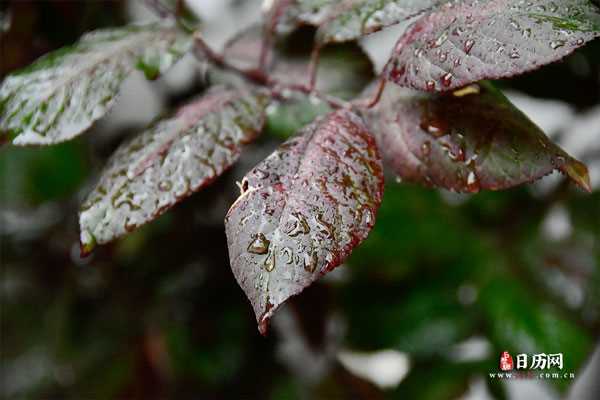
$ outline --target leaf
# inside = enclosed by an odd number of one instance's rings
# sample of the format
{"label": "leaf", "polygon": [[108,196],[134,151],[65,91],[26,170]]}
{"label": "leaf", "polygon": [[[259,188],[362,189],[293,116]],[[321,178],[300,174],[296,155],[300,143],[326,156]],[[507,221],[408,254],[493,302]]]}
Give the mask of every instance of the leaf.
{"label": "leaf", "polygon": [[341,110],[329,114],[302,129],[297,136],[289,140],[246,175],[242,183],[243,193],[232,206],[226,218],[226,231],[233,273],[253,306],[261,334],[266,334],[269,319],[281,304],[342,263],[355,247],[366,238],[373,225],[383,192],[383,179],[381,163],[374,140],[359,117],[349,111]]}
{"label": "leaf", "polygon": [[354,40],[387,27],[401,22],[417,15],[433,7],[443,3],[448,0],[344,0],[333,10],[329,14],[328,18],[320,25],[317,35],[317,42],[321,45],[333,42],[342,42]]}
{"label": "leaf", "polygon": [[488,83],[482,82],[448,94],[425,94],[397,87],[388,87],[377,107],[367,116],[377,136],[384,157],[396,174],[407,181],[440,187],[460,192],[477,192],[482,189],[498,190],[504,189],[541,178],[556,169],[566,174],[585,191],[591,190],[586,166],[573,158],[549,140],[538,127],[510,103],[508,99]]}
{"label": "leaf", "polygon": [[[370,82],[373,76],[373,66],[369,58],[359,46],[353,43],[329,46],[321,51],[317,74],[316,88],[320,91],[332,94],[344,98],[353,98],[363,90]],[[281,38],[276,42],[267,61],[266,67],[270,78],[286,84],[307,84],[310,78],[308,73],[310,56],[313,49],[314,29],[303,29]],[[255,26],[244,31],[227,43],[224,55],[229,62],[242,69],[250,69],[258,67],[263,37],[261,27]]]}
{"label": "leaf", "polygon": [[266,27],[268,31],[280,34],[288,34],[302,24],[317,26],[323,23],[337,2],[337,0],[273,0],[264,2],[269,5],[265,12]]}
{"label": "leaf", "polygon": [[241,89],[228,89],[224,87],[216,87],[205,95],[181,108],[173,117],[159,121],[144,132],[120,146],[107,164],[97,185],[87,198],[80,210],[81,245],[84,253],[90,251],[95,245],[108,242],[156,218],[179,201],[212,182],[238,159],[242,145],[254,140],[262,128],[265,118],[266,96],[254,94]]}
{"label": "leaf", "polygon": [[436,11],[422,17],[411,26],[398,41],[384,72],[386,78],[400,85],[428,91],[442,91],[455,89],[482,79],[493,79],[509,77],[536,69],[546,64],[558,61],[586,43],[600,35],[600,15],[597,8],[587,0],[543,0],[532,2],[517,0],[488,0],[480,1],[448,2]]}
{"label": "leaf", "polygon": [[141,26],[130,26],[114,29],[99,30],[86,34],[74,45],[49,53],[28,67],[8,76],[0,88],[0,141],[12,140],[15,145],[52,144],[68,140],[88,129],[92,123],[103,116],[111,108],[123,80],[136,68],[143,70],[148,78],[154,78],[165,71],[187,52],[192,43],[189,37],[180,33],[176,29],[156,24]]}

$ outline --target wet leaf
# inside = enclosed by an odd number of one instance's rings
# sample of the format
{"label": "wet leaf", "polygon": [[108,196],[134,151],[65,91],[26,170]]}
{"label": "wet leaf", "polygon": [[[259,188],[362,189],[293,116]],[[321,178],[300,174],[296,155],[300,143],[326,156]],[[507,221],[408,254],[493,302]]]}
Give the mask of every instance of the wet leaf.
{"label": "wet leaf", "polygon": [[265,14],[266,26],[267,30],[280,34],[288,34],[300,25],[310,25],[317,26],[323,23],[337,2],[337,0],[274,0],[268,2],[269,6],[266,10]]}
{"label": "wet leaf", "polygon": [[415,16],[435,6],[443,3],[448,0],[343,0],[329,14],[327,19],[320,25],[317,35],[317,42],[321,44],[350,41],[398,23]]}
{"label": "wet leaf", "polygon": [[563,172],[586,191],[591,190],[586,166],[573,158],[549,140],[538,127],[510,103],[506,97],[489,83],[482,82],[448,94],[425,94],[411,90],[388,85],[380,102],[368,118],[377,136],[384,157],[395,173],[404,180],[461,192],[477,192],[482,189],[499,190],[534,181],[556,170]]}
{"label": "wet leaf", "polygon": [[[363,50],[355,43],[348,43],[329,46],[322,50],[317,72],[316,88],[320,91],[335,95],[344,98],[352,98],[359,94],[371,80],[373,76],[373,66],[369,58]],[[311,53],[313,49],[314,29],[307,28],[299,30],[276,41],[267,61],[266,68],[270,78],[286,84],[308,84],[310,78],[308,72]],[[262,41],[262,32],[260,27],[256,26],[244,31],[231,40],[226,46],[225,55],[228,61],[240,68],[247,69],[256,68],[259,63]]]}
{"label": "wet leaf", "polygon": [[241,89],[228,89],[224,87],[215,87],[205,95],[181,108],[173,117],[158,121],[146,131],[120,146],[107,164],[97,185],[87,198],[80,210],[81,243],[84,252],[89,251],[94,245],[108,242],[159,216],[179,201],[205,186],[218,177],[238,159],[242,145],[254,140],[264,125],[265,116],[266,96],[254,94]]}
{"label": "wet leaf", "polygon": [[0,88],[0,141],[12,140],[15,145],[52,144],[68,140],[88,129],[93,122],[105,115],[112,105],[123,81],[135,68],[142,69],[148,78],[155,78],[176,62],[191,46],[191,39],[173,28],[155,24],[141,26],[128,26],[123,28],[100,30],[86,34],[75,45],[57,50],[37,60],[34,64],[7,77]]}
{"label": "wet leaf", "polygon": [[544,0],[532,2],[517,0],[488,0],[478,1],[450,2],[416,21],[397,42],[393,54],[384,71],[386,78],[400,85],[428,91],[442,91],[454,89],[482,79],[493,79],[509,77],[536,69],[546,64],[558,61],[589,41],[600,35],[600,15],[598,9],[587,0]]}
{"label": "wet leaf", "polygon": [[248,297],[254,309],[261,333],[266,334],[269,319],[281,304],[342,263],[355,247],[366,238],[374,223],[375,215],[380,204],[383,190],[383,180],[381,163],[374,140],[366,130],[361,119],[350,111],[340,110],[327,115],[302,129],[297,136],[287,141],[276,151],[247,174],[242,183],[242,194],[231,208],[226,218],[226,227],[231,265],[236,279]]}

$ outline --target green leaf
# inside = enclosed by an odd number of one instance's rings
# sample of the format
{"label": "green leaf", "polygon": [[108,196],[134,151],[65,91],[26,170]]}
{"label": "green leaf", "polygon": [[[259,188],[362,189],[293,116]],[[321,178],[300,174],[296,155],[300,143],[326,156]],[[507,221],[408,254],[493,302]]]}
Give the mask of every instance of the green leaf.
{"label": "green leaf", "polygon": [[119,147],[106,166],[99,181],[82,206],[80,212],[81,244],[84,253],[89,252],[94,245],[108,242],[156,218],[179,201],[212,182],[238,159],[243,145],[255,139],[262,129],[265,118],[266,96],[252,93],[243,89],[228,89],[224,87],[215,87],[209,93],[179,109],[174,116],[157,122],[140,135],[133,138]]}
{"label": "green leaf", "polygon": [[[489,336],[497,348],[508,351],[512,354],[517,353],[526,353],[531,354],[544,353],[549,354],[564,353],[564,372],[577,372],[591,352],[593,342],[588,334],[558,310],[543,303],[539,303],[535,296],[529,289],[521,285],[519,281],[508,276],[497,276],[486,286],[480,291],[480,302]],[[555,383],[562,387],[569,385],[569,381],[560,380]]]}
{"label": "green leaf", "polygon": [[383,154],[395,173],[405,180],[461,192],[477,192],[483,189],[497,190],[504,189],[541,178],[556,169],[564,173],[586,191],[591,190],[587,167],[570,156],[546,137],[542,131],[490,84],[483,82],[451,93],[442,95],[426,94],[388,85],[380,102],[368,115],[373,130],[377,135]]}
{"label": "green leaf", "polygon": [[53,144],[68,140],[88,129],[94,122],[106,114],[114,102],[122,82],[136,68],[141,69],[150,80],[164,72],[189,50],[192,43],[191,38],[171,27],[155,24],[141,26],[135,25],[120,28],[100,30],[86,34],[74,45],[49,53],[25,69],[15,72],[7,77],[0,88],[0,141],[12,140],[14,145],[26,145]]}

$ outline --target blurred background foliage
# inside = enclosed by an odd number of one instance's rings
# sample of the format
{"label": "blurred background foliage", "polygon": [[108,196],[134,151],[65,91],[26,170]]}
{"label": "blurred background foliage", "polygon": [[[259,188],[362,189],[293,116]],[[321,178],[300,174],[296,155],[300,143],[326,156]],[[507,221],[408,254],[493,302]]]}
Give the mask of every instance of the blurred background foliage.
{"label": "blurred background foliage", "polygon": [[[77,208],[112,151],[126,137],[140,131],[144,125],[223,77],[187,58],[166,76],[148,84],[139,73],[130,80],[113,112],[81,138],[54,147],[0,149],[0,236],[1,288],[0,397],[10,399],[160,399],[164,398],[325,399],[452,399],[597,398],[600,369],[596,348],[600,331],[600,191],[585,195],[554,175],[535,184],[507,191],[466,196],[399,183],[390,175],[376,226],[365,244],[357,249],[348,262],[286,305],[274,319],[270,336],[259,337],[250,305],[230,272],[222,218],[237,195],[236,180],[300,127],[328,108],[307,97],[271,107],[265,135],[245,153],[238,165],[209,188],[191,197],[156,221],[84,259],[79,258]],[[596,41],[564,61],[523,77],[496,83],[557,142],[589,164],[595,189],[600,187],[600,42]],[[75,41],[85,31],[153,17],[140,1],[10,1],[2,3],[0,76],[24,66],[46,52]],[[206,36],[218,47],[243,27],[255,23],[260,11],[257,1],[197,1],[186,2],[188,15],[199,14]],[[497,371],[500,352],[521,353],[564,353],[565,371],[576,372],[577,379],[508,381],[489,380],[488,373]],[[322,68],[332,91],[347,98],[359,92],[371,77],[365,53],[350,45],[331,49]],[[388,52],[398,31],[368,38],[362,45],[371,56]],[[297,52],[310,52],[306,32],[287,44]]]}

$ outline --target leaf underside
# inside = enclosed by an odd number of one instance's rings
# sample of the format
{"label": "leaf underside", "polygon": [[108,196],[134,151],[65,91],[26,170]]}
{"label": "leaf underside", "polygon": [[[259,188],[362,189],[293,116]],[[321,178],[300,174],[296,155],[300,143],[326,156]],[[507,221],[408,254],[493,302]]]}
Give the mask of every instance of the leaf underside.
{"label": "leaf underside", "polygon": [[598,8],[588,0],[544,0],[527,2],[520,0],[474,0],[461,2],[450,2],[417,20],[398,41],[384,72],[386,78],[400,85],[427,91],[442,91],[455,89],[479,80],[504,78],[527,72],[561,59],[589,41],[600,35],[600,16]]}
{"label": "leaf underside", "polygon": [[89,252],[94,245],[108,242],[131,231],[137,227],[154,219],[178,202],[213,181],[238,159],[242,145],[254,140],[261,130],[265,119],[266,96],[249,92],[242,89],[230,89],[223,87],[214,87],[209,93],[181,108],[173,117],[159,121],[142,133],[120,146],[107,164],[97,185],[87,198],[80,210],[81,241],[83,252]]}
{"label": "leaf underside", "polygon": [[396,174],[404,180],[434,187],[439,187],[459,192],[477,192],[484,189],[497,190],[508,188],[538,179],[555,170],[565,173],[586,191],[591,190],[586,166],[571,157],[547,138],[542,131],[490,84],[482,82],[448,94],[428,94],[395,86],[387,87],[378,106],[366,116],[376,136],[384,158]]}
{"label": "leaf underside", "polygon": [[348,111],[340,110],[319,119],[302,129],[297,136],[289,140],[247,174],[242,183],[242,194],[230,209],[225,221],[231,265],[234,275],[253,306],[261,334],[266,334],[269,319],[277,308],[290,297],[296,295],[320,277],[340,265],[356,246],[366,238],[373,225],[383,192],[383,179],[381,163],[374,139],[366,130],[360,117]]}
{"label": "leaf underside", "polygon": [[0,136],[4,141],[13,140],[14,145],[47,145],[69,140],[87,129],[110,109],[124,79],[136,68],[143,70],[148,78],[155,78],[166,70],[188,51],[191,46],[191,39],[174,28],[157,24],[140,26],[134,25],[122,28],[99,30],[84,35],[75,45],[52,52],[39,59],[30,66],[7,76],[0,88]]}

